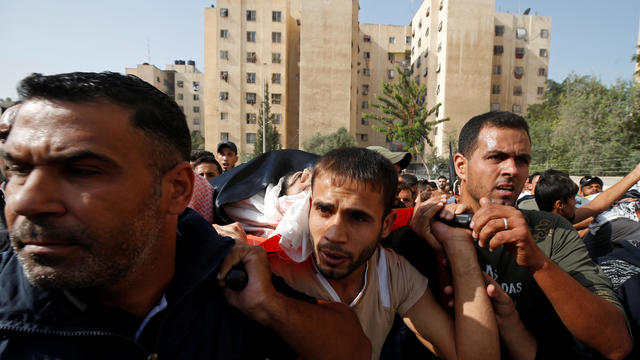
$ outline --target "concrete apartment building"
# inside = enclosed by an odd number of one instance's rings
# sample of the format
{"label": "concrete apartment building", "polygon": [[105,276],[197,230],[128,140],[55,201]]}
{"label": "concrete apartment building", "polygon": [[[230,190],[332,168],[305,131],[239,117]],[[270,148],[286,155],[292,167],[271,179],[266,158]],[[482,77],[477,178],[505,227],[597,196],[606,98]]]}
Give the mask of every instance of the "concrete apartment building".
{"label": "concrete apartment building", "polygon": [[427,84],[427,106],[442,105],[435,115],[435,119],[450,118],[448,122],[440,123],[432,134],[435,151],[438,155],[445,155],[449,140],[456,139],[462,125],[472,116],[489,111],[510,111],[524,115],[528,105],[541,101],[547,78],[551,19],[547,17],[494,12],[494,0],[425,0],[411,21],[411,71],[415,81]]}
{"label": "concrete apartment building", "polygon": [[[634,75],[634,79],[636,83],[640,83],[640,62],[636,62]],[[639,24],[638,39],[638,44],[636,48],[636,53],[639,58],[640,56],[640,26]]]}
{"label": "concrete apartment building", "polygon": [[408,26],[358,24],[358,2],[341,0],[310,1],[304,0],[218,0],[217,7],[205,8],[205,69],[206,116],[205,147],[211,150],[221,141],[229,140],[236,143],[241,154],[251,152],[258,128],[256,121],[265,81],[269,83],[272,111],[275,115],[284,148],[302,148],[302,143],[317,133],[327,134],[343,127],[353,134],[360,146],[382,145],[397,149],[397,144],[387,144],[385,136],[372,129],[372,120],[364,119],[363,115],[373,110],[369,105],[382,90],[381,80],[392,81],[396,76],[396,65],[409,70],[413,79],[428,88],[427,106],[443,104],[434,118],[450,117],[450,121],[439,125],[432,134],[436,153],[445,154],[447,139],[456,137],[460,128],[471,116],[491,110],[504,110],[525,113],[528,105],[541,100],[547,76],[551,19],[547,17],[496,13],[494,0],[424,0]]}
{"label": "concrete apartment building", "polygon": [[187,120],[188,126],[191,133],[199,133],[204,135],[205,126],[204,125],[205,112],[204,99],[204,75],[196,68],[195,61],[176,60],[173,64],[166,65],[166,69],[162,70],[153,65],[145,63],[139,65],[135,68],[126,68],[125,73],[137,76],[143,80],[151,84],[168,95],[173,98],[183,111]]}

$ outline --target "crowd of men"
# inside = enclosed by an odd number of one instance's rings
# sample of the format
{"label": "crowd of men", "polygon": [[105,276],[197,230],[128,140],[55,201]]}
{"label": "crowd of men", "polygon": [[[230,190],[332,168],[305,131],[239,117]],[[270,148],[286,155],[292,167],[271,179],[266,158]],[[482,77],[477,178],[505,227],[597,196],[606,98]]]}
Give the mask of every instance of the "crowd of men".
{"label": "crowd of men", "polygon": [[[640,311],[636,308],[640,268],[637,233],[640,166],[604,192],[599,177],[585,177],[578,186],[564,173],[552,170],[530,177],[531,141],[525,119],[509,112],[491,112],[473,117],[462,128],[453,164],[460,181],[450,184],[445,176],[432,183],[403,172],[412,157],[380,147],[336,149],[320,157],[295,150],[272,151],[239,166],[236,144],[220,142],[216,153],[192,151],[185,116],[169,97],[136,77],[110,73],[73,73],[45,76],[33,73],[19,85],[20,103],[1,116],[0,133],[7,232],[0,234],[7,250],[0,255],[0,359],[158,359],[403,359],[426,358],[463,359],[634,358],[632,333],[638,329]],[[246,274],[246,283],[235,287],[228,276],[232,271]],[[462,214],[474,214],[471,223],[457,221]]]}

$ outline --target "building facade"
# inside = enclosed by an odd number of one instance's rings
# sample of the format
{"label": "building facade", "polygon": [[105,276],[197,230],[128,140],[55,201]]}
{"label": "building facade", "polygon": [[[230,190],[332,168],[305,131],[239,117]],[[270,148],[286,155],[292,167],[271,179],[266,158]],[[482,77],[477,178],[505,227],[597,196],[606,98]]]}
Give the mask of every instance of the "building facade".
{"label": "building facade", "polygon": [[388,144],[384,135],[372,128],[373,120],[364,119],[364,114],[375,110],[369,106],[382,91],[382,81],[393,81],[397,71],[409,71],[416,82],[427,85],[427,107],[442,104],[432,119],[451,119],[437,126],[431,136],[436,154],[443,155],[449,140],[457,137],[460,127],[472,116],[492,110],[506,110],[524,114],[528,105],[541,101],[547,79],[551,21],[549,17],[496,13],[494,0],[424,0],[408,26],[358,24],[358,2],[354,0],[307,1],[303,0],[218,0],[217,6],[205,9],[205,105],[207,109],[205,139],[206,148],[213,150],[219,141],[234,141],[242,154],[252,151],[258,129],[256,122],[266,82],[269,86],[271,107],[284,148],[302,148],[305,141],[318,133],[327,134],[344,127],[354,136],[359,146],[382,145],[397,149],[398,144]]}
{"label": "building facade", "polygon": [[204,93],[204,75],[196,68],[195,61],[176,60],[173,64],[167,65],[165,70],[162,70],[153,65],[147,63],[138,65],[136,68],[126,68],[124,73],[134,75],[151,84],[174,99],[184,113],[191,133],[198,133],[204,136],[205,132],[204,120],[205,116]]}

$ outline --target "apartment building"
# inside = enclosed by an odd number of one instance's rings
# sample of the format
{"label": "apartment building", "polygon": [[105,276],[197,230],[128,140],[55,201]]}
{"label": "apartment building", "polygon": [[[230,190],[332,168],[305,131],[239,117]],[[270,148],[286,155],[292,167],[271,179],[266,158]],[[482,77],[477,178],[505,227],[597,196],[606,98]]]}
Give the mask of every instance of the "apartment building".
{"label": "apartment building", "polygon": [[137,76],[172,97],[184,112],[190,132],[204,135],[205,131],[204,121],[205,117],[204,94],[204,76],[196,67],[195,61],[174,60],[174,64],[166,65],[165,71],[147,63],[137,65],[137,68],[126,68],[125,73]]}
{"label": "apartment building", "polygon": [[456,138],[460,128],[471,116],[491,110],[507,110],[524,114],[528,105],[541,100],[547,76],[551,18],[538,16],[496,13],[494,0],[424,0],[408,26],[358,24],[359,2],[339,0],[309,1],[297,0],[218,0],[217,7],[205,8],[205,68],[206,118],[205,147],[213,150],[218,142],[228,140],[236,143],[241,154],[252,151],[258,129],[256,122],[265,82],[269,84],[271,109],[285,148],[302,148],[303,142],[317,133],[327,134],[343,127],[353,134],[360,146],[383,145],[396,149],[403,144],[387,144],[385,136],[372,129],[372,121],[364,118],[377,94],[382,94],[382,80],[391,81],[396,77],[396,65],[410,72],[413,80],[428,87],[427,106],[442,104],[434,119],[449,117],[450,121],[437,125],[432,135],[436,153],[442,155],[449,139]]}
{"label": "apartment building", "polygon": [[541,101],[541,97],[544,93],[548,70],[551,18],[547,17],[494,12],[494,0],[425,0],[413,18],[411,24],[411,72],[415,81],[427,84],[427,106],[442,105],[434,115],[435,120],[449,117],[449,121],[439,124],[431,135],[437,155],[446,155],[447,144],[451,139],[455,139],[464,123],[473,116],[489,111],[510,111],[524,115],[528,105]]}
{"label": "apartment building", "polygon": [[[634,78],[636,83],[640,83],[640,62],[637,61],[635,67]],[[636,48],[636,53],[639,58],[640,56],[640,26],[639,24],[638,39],[638,44]]]}

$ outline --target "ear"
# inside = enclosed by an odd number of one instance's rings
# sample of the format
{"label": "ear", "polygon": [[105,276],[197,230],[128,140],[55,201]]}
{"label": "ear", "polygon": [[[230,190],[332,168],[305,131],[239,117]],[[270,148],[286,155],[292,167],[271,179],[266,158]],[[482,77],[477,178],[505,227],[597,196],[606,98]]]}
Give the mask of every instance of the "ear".
{"label": "ear", "polygon": [[561,200],[556,200],[554,203],[552,213],[556,213],[558,214],[561,212],[565,205]]}
{"label": "ear", "polygon": [[466,171],[467,159],[460,153],[456,153],[453,160],[454,166],[456,173],[461,180],[467,180],[466,177]]}
{"label": "ear", "polygon": [[383,238],[387,237],[391,231],[392,227],[393,224],[396,218],[397,214],[396,212],[392,210],[385,216],[383,220],[382,229],[380,237]]}
{"label": "ear", "polygon": [[176,215],[180,214],[186,208],[190,201],[192,195],[194,183],[194,172],[188,162],[181,162],[164,174],[162,183],[163,201],[169,214]]}

